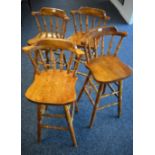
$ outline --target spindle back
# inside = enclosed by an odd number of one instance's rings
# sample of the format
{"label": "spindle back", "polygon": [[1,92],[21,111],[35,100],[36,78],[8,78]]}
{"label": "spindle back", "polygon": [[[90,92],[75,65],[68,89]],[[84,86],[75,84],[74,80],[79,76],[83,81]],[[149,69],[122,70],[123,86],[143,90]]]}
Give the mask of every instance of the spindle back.
{"label": "spindle back", "polygon": [[[49,38],[45,38],[47,39],[42,39],[35,44],[36,45],[27,46],[22,48],[25,53],[27,53],[34,67],[35,73],[39,74],[40,73],[43,71],[47,71],[50,69],[54,70],[58,70],[62,71],[63,70],[67,70],[67,73],[73,73],[74,77],[76,72],[76,71],[78,68],[79,61],[84,52],[78,49],[77,48],[73,43],[65,39],[59,39]],[[66,56],[67,66],[65,67],[64,65],[65,63],[63,58],[64,54]],[[75,57],[77,57],[77,60],[74,64],[73,61]]]}
{"label": "spindle back", "polygon": [[[126,35],[127,37],[127,33],[125,32],[120,32],[114,27],[100,27],[92,30],[88,33],[86,35],[82,42],[85,43],[86,57],[87,61],[88,61],[96,57],[104,55],[110,55],[117,56],[123,40]],[[94,47],[95,48],[91,48],[90,45],[93,41]]]}
{"label": "spindle back", "polygon": [[110,20],[110,17],[106,15],[106,14],[105,10],[95,8],[87,7],[81,7],[77,10],[71,10],[71,14],[73,18],[74,27],[75,33],[80,32],[88,32],[89,29],[97,27],[104,25],[104,26],[106,25],[108,20]]}
{"label": "spindle back", "polygon": [[39,33],[45,32],[46,34],[46,36],[53,38],[64,38],[65,36],[66,30],[66,26],[69,19],[69,18],[65,12],[66,11],[61,10],[61,9],[45,7],[43,7],[39,10],[41,11],[35,12],[33,10],[32,14],[35,18]]}

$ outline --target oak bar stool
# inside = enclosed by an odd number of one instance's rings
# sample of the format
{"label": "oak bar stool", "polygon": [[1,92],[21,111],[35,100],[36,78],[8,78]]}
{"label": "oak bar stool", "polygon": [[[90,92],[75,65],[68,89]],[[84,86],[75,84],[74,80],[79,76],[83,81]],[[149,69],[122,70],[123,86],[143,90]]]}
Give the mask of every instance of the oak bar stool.
{"label": "oak bar stool", "polygon": [[47,38],[65,38],[66,28],[67,23],[69,20],[69,18],[65,12],[65,11],[60,9],[47,7],[43,7],[39,10],[41,11],[35,12],[33,10],[32,14],[35,18],[38,29],[38,34],[31,39],[27,41],[28,45],[32,45],[33,44],[40,39]]}
{"label": "oak bar stool", "polygon": [[[73,44],[69,41],[64,39],[60,39],[48,38],[49,39],[44,39],[37,41],[35,45],[27,46],[22,48],[24,52],[28,55],[31,61],[34,68],[34,79],[32,83],[27,90],[25,94],[26,98],[32,102],[37,103],[38,127],[38,142],[41,142],[41,129],[43,128],[67,131],[69,128],[71,135],[72,140],[75,147],[77,144],[76,139],[74,131],[73,122],[74,109],[76,100],[76,92],[75,88],[77,79],[76,75],[76,71],[78,67],[79,61],[81,57],[84,53]],[[42,124],[43,117],[58,118],[66,118],[68,124],[68,128],[66,127],[54,126]],[[46,110],[46,105],[51,106],[59,106],[64,107],[65,115],[61,114],[48,114]],[[67,64],[67,70],[63,65],[63,54],[68,55]],[[55,55],[58,51],[60,53],[59,64],[60,65],[56,64]],[[47,48],[48,53],[48,64],[46,60],[47,58],[44,52]],[[76,55],[77,59],[76,63],[73,64],[73,59]],[[35,60],[34,53],[38,53],[38,59]],[[41,61],[43,63],[38,65],[37,61]]]}
{"label": "oak bar stool", "polygon": [[[97,110],[101,110],[105,108],[117,105],[118,107],[118,116],[120,117],[122,110],[122,80],[130,76],[132,72],[132,70],[119,59],[117,55],[121,45],[123,38],[128,34],[125,32],[118,32],[116,28],[114,27],[101,27],[92,31],[88,34],[87,34],[83,40],[83,44],[85,43],[86,48],[87,60],[86,67],[88,68],[89,72],[89,73],[86,79],[78,97],[77,101],[79,101],[83,93],[84,92],[85,92],[93,106],[93,109],[89,126],[92,127],[95,119],[96,112]],[[99,106],[100,100],[110,96],[114,96],[117,98],[117,102],[105,104],[101,106]],[[95,102],[94,100],[91,93],[89,93],[89,91],[87,87],[88,83],[90,83],[92,87],[93,91],[94,90],[96,94]],[[92,42],[93,39],[94,43],[95,49],[91,48],[89,43]],[[111,92],[109,93],[105,93],[107,89]],[[93,80],[89,80],[92,76]],[[99,41],[98,45],[96,42]],[[113,50],[115,52],[110,52]]]}
{"label": "oak bar stool", "polygon": [[[83,43],[82,45],[81,42],[82,39],[86,34],[88,32],[92,29],[101,26],[106,26],[108,20],[110,20],[110,17],[106,15],[106,14],[105,10],[100,9],[96,8],[86,7],[81,7],[77,10],[71,10],[71,14],[73,18],[74,29],[75,33],[71,35],[68,39],[75,43],[76,44],[78,48],[80,48],[84,49]],[[77,73],[83,76],[87,76],[87,74],[85,73],[79,72]],[[85,63],[85,57],[84,59],[79,62],[83,64]],[[94,48],[93,44],[91,42],[91,48]]]}

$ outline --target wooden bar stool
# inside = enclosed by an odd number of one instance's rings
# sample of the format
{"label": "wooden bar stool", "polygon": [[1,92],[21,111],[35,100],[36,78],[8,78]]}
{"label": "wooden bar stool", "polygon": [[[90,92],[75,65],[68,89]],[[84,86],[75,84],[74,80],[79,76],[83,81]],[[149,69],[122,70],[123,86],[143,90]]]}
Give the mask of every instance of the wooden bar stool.
{"label": "wooden bar stool", "polygon": [[[73,143],[77,147],[76,137],[74,132],[73,121],[74,109],[76,102],[76,92],[75,88],[77,79],[76,75],[76,71],[78,68],[79,61],[84,52],[76,48],[73,43],[64,39],[60,39],[48,38],[37,41],[35,45],[27,46],[22,48],[24,52],[28,55],[31,61],[34,68],[34,79],[32,83],[28,88],[25,94],[26,98],[31,101],[37,104],[38,122],[38,142],[41,142],[41,132],[42,128],[61,130],[67,131],[69,129]],[[54,126],[43,124],[42,121],[43,117],[58,118],[66,118],[68,124],[68,128],[66,127]],[[47,105],[50,106],[59,106],[64,107],[65,115],[61,114],[48,114],[46,110]],[[59,58],[60,63],[56,65],[55,54],[59,53],[60,57]],[[63,55],[67,55],[67,68],[65,68],[63,64],[64,64]],[[73,65],[73,60],[76,55],[77,61]],[[44,54],[44,50],[48,50],[48,55]],[[37,59],[36,59],[35,55],[38,55]]]}
{"label": "wooden bar stool", "polygon": [[[110,20],[110,17],[106,15],[106,14],[105,10],[95,8],[87,7],[81,7],[77,10],[71,10],[71,14],[73,18],[74,29],[75,33],[71,35],[68,39],[75,43],[79,49],[80,48],[85,49],[83,45],[81,42],[82,39],[85,35],[88,32],[92,29],[101,26],[106,26],[108,20]],[[77,72],[79,75],[86,76],[87,76],[87,74],[79,71]],[[86,62],[85,57],[79,62],[83,64]],[[94,48],[94,44],[90,43],[91,48]]]}
{"label": "wooden bar stool", "polygon": [[65,12],[66,11],[55,8],[43,7],[39,10],[41,11],[35,12],[33,10],[32,14],[35,18],[36,23],[38,28],[38,34],[36,35],[27,42],[29,46],[30,45],[35,44],[39,39],[50,38],[65,38],[66,28],[67,23],[69,19],[69,18]]}
{"label": "wooden bar stool", "polygon": [[[99,27],[101,28],[94,29],[83,38],[83,44],[85,44],[85,48],[87,60],[86,67],[88,68],[89,72],[89,73],[86,79],[78,97],[77,101],[79,102],[80,99],[83,93],[84,92],[85,92],[93,106],[93,111],[91,116],[90,125],[88,126],[92,127],[95,119],[96,112],[97,110],[101,110],[105,108],[117,105],[118,107],[118,116],[120,117],[122,110],[122,80],[130,76],[132,72],[132,70],[119,59],[117,55],[121,45],[123,38],[128,34],[125,32],[118,32],[116,28],[114,27]],[[102,106],[99,106],[100,100],[110,96],[114,96],[117,98],[117,102],[109,103]],[[89,83],[94,91],[95,91],[96,95],[95,102],[94,100],[91,93],[89,91],[87,87],[88,83]],[[89,43],[93,41],[94,43],[95,48],[91,48],[91,47]],[[110,92],[109,94],[105,93],[107,88]],[[98,40],[98,44],[96,43]]]}

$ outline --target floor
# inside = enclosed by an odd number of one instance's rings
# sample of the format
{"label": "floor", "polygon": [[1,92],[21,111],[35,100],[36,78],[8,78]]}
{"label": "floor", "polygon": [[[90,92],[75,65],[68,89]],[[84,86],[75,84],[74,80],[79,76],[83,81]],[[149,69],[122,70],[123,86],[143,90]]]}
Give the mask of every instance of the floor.
{"label": "floor", "polygon": [[[117,107],[112,107],[98,112],[94,126],[91,130],[88,127],[89,121],[92,110],[92,107],[85,95],[83,95],[80,101],[79,108],[80,112],[75,115],[74,121],[74,125],[78,146],[77,148],[72,147],[72,142],[69,133],[61,131],[49,130],[44,129],[42,136],[42,143],[37,145],[37,136],[36,131],[37,127],[36,120],[37,120],[36,105],[32,103],[25,99],[24,93],[32,81],[33,69],[31,64],[26,55],[22,53],[21,61],[22,71],[22,83],[21,106],[22,115],[21,116],[22,127],[21,129],[22,135],[21,139],[22,145],[22,155],[87,155],[132,155],[133,147],[133,97],[133,78],[131,77],[125,80],[124,79],[123,92],[123,115],[119,120],[117,117]],[[77,0],[79,1],[73,0],[43,0],[45,1],[37,0],[31,0],[32,8],[33,10],[37,11],[43,6],[53,7],[63,9],[67,12],[68,16],[70,16],[69,11],[72,9],[76,9],[82,6],[88,6],[100,8],[105,9],[108,15],[111,16],[111,20],[107,25],[115,25],[120,31],[124,31],[128,32],[128,35],[124,41],[119,56],[122,61],[132,67],[133,61],[133,25],[127,25],[114,6],[110,2],[102,0],[91,1],[89,0]],[[34,19],[31,15],[31,13],[27,3],[25,1],[22,7],[22,36],[21,44],[22,46],[26,45],[26,41],[35,35],[37,32],[36,24]],[[68,24],[66,37],[72,34],[74,29],[73,28],[72,19]],[[51,120],[45,120],[45,122],[64,125],[67,123],[62,120],[49,119]],[[80,77],[77,86],[77,91],[78,93],[83,83],[84,78]],[[61,112],[64,110],[60,108],[54,107],[47,110],[50,112]]]}

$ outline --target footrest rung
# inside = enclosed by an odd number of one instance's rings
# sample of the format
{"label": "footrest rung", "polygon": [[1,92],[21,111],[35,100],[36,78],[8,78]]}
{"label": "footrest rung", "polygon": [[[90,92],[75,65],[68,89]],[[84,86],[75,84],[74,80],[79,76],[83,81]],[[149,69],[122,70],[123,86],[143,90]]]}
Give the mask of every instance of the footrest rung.
{"label": "footrest rung", "polygon": [[65,118],[65,115],[63,114],[48,114],[46,113],[41,115],[45,117],[56,118]]}
{"label": "footrest rung", "polygon": [[68,128],[66,127],[57,126],[45,125],[41,125],[41,128],[52,129],[57,130],[68,131]]}
{"label": "footrest rung", "polygon": [[100,97],[103,98],[110,96],[113,96],[114,95],[118,97],[118,93],[120,92],[116,91],[110,94],[105,94]]}
{"label": "footrest rung", "polygon": [[101,110],[109,107],[118,105],[118,102],[116,102],[112,103],[106,104],[97,108],[97,110]]}

